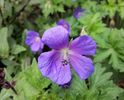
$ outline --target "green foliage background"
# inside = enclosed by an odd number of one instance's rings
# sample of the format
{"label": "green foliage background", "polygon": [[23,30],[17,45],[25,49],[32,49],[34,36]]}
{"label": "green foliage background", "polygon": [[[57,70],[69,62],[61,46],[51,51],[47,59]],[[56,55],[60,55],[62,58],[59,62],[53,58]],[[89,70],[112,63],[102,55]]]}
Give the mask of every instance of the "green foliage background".
{"label": "green foliage background", "polygon": [[[3,64],[6,65],[5,72],[6,76],[5,79],[9,81],[15,80],[16,82],[15,89],[18,93],[16,94],[10,89],[6,89],[2,88],[0,94],[0,100],[124,100],[124,0],[0,0],[0,59]],[[37,66],[36,55],[32,53],[28,47],[24,44],[25,36],[25,32],[28,28],[39,32],[41,36],[44,31],[49,28],[55,25],[59,19],[65,19],[70,23],[71,27],[71,38],[74,38],[85,32],[85,34],[92,36],[97,43],[97,52],[93,59],[95,67],[95,71],[91,77],[87,80],[88,82],[79,79],[78,76],[73,73],[73,78],[70,87],[64,88],[53,83],[49,80],[43,77],[39,71]],[[77,21],[73,16],[74,9],[79,6],[85,9],[85,11],[81,17]],[[120,81],[123,84],[119,84]],[[118,87],[121,86],[122,88]]]}

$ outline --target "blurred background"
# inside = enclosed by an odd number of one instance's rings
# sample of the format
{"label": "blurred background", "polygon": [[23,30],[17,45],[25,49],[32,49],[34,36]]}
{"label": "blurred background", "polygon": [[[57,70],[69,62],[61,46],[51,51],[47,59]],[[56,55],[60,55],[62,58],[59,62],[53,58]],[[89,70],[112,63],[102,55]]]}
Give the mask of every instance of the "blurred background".
{"label": "blurred background", "polygon": [[[0,100],[124,100],[124,0],[0,0]],[[96,54],[93,58],[94,63],[95,67],[95,71],[93,75],[89,79],[85,81],[80,80],[74,73],[72,83],[66,85],[63,87],[57,85],[42,76],[37,67],[37,58],[40,53],[35,53],[31,52],[30,48],[25,44],[26,32],[28,30],[33,30],[39,32],[40,36],[42,37],[43,32],[47,29],[56,25],[56,24],[60,19],[64,19],[70,24],[71,28],[71,33],[70,38],[75,38],[81,34],[86,34],[92,37],[96,41],[97,45],[97,50]],[[77,8],[83,9],[77,13],[78,17],[75,17],[74,13]],[[43,51],[48,51],[49,48],[45,47]]]}

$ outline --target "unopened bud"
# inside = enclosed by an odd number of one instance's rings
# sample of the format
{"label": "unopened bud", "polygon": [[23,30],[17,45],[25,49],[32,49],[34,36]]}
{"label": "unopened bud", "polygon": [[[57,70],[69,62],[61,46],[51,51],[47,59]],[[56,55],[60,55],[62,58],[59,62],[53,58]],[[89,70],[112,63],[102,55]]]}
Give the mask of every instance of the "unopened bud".
{"label": "unopened bud", "polygon": [[84,27],[83,27],[81,31],[80,36],[87,35],[87,34]]}

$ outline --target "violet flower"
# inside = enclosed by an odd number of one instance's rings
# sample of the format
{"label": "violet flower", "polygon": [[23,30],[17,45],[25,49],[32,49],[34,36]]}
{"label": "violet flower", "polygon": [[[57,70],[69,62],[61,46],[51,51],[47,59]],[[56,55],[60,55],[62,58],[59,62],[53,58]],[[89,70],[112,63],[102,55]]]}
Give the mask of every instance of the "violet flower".
{"label": "violet flower", "polygon": [[66,29],[68,29],[66,30],[70,33],[71,30],[70,27],[69,23],[63,19],[59,20],[57,23],[57,25],[61,25],[62,26]]}
{"label": "violet flower", "polygon": [[85,35],[86,36],[80,36],[69,43],[69,35],[67,30],[61,26],[56,26],[54,27],[49,29],[45,31],[42,37],[42,42],[51,48],[52,48],[52,50],[48,52],[42,53],[38,58],[38,65],[41,72],[43,76],[47,77],[53,81],[54,82],[60,85],[63,85],[71,81],[71,68],[72,67],[81,79],[84,80],[88,78],[94,71],[94,68],[92,60],[85,56],[94,55],[96,51],[96,44],[94,40],[89,36]]}
{"label": "violet flower", "polygon": [[25,41],[26,45],[30,46],[30,47],[33,52],[37,52],[42,50],[43,46],[43,44],[41,38],[40,38],[38,33],[34,31],[27,31],[26,36],[27,34],[26,39]]}
{"label": "violet flower", "polygon": [[74,17],[74,18],[78,19],[82,16],[84,11],[86,10],[79,7],[77,7],[74,11],[73,15]]}

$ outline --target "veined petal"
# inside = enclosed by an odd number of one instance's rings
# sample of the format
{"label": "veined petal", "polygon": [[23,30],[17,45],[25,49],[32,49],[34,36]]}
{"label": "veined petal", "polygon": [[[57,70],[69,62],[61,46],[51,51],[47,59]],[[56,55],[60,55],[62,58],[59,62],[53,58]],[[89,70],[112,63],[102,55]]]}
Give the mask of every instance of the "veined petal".
{"label": "veined petal", "polygon": [[51,52],[46,52],[41,54],[38,59],[38,65],[41,72],[43,76],[45,76],[52,80],[54,82],[61,85],[68,83],[71,79],[71,75],[70,68],[69,64],[68,64],[64,66],[63,66],[61,61],[63,60],[61,58],[59,52],[55,51],[49,51]]}
{"label": "veined petal", "polygon": [[63,27],[59,25],[60,26],[56,26],[45,31],[42,37],[42,39],[43,43],[47,45],[51,48],[56,49],[60,49],[66,47],[68,45],[68,41],[69,35],[67,30]]}
{"label": "veined petal", "polygon": [[94,55],[96,52],[96,42],[89,36],[84,35],[86,36],[81,36],[72,41],[69,48],[74,51],[82,55]]}
{"label": "veined petal", "polygon": [[81,54],[71,53],[70,56],[70,62],[72,66],[80,78],[83,79],[83,80],[88,78],[94,71],[94,67],[91,59],[84,56],[79,55]]}

